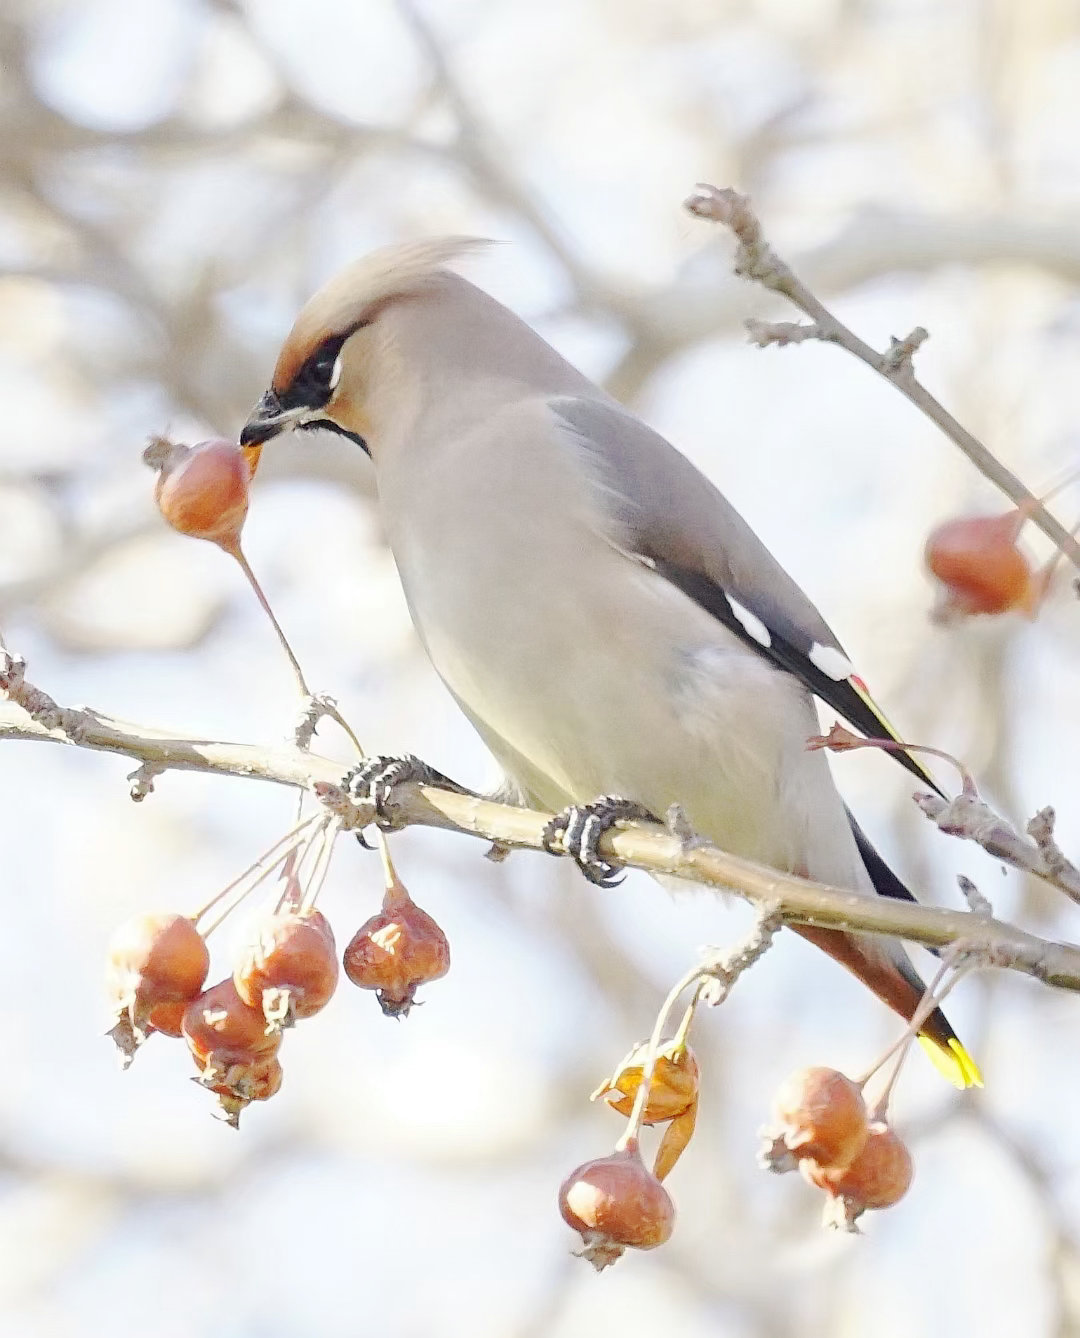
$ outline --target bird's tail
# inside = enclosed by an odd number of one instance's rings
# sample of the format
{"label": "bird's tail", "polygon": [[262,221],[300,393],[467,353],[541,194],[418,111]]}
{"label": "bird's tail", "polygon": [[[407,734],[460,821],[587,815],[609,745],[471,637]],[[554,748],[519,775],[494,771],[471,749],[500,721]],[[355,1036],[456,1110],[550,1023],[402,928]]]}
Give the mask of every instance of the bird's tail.
{"label": "bird's tail", "polygon": [[[938,1071],[958,1088],[983,1087],[983,1081],[979,1068],[959,1039],[941,1009],[937,1008],[926,1020],[919,1034],[920,1044]],[[849,810],[848,817],[865,868],[878,895],[913,902],[916,898],[879,855]],[[906,955],[901,950],[895,964],[909,987],[921,997],[926,988]],[[886,999],[895,1008],[899,1005],[892,999]]]}
{"label": "bird's tail", "polygon": [[[925,993],[925,986],[901,947],[896,953],[885,950],[881,941],[873,936],[802,924],[793,924],[793,929],[850,971],[906,1021],[913,1017]],[[983,1085],[978,1067],[957,1037],[941,1009],[937,1008],[924,1022],[918,1034],[919,1041],[938,1071],[958,1088]]]}
{"label": "bird's tail", "polygon": [[983,1087],[983,1079],[977,1064],[956,1035],[941,1009],[937,1008],[926,1021],[918,1035],[920,1045],[940,1073],[957,1088]]}

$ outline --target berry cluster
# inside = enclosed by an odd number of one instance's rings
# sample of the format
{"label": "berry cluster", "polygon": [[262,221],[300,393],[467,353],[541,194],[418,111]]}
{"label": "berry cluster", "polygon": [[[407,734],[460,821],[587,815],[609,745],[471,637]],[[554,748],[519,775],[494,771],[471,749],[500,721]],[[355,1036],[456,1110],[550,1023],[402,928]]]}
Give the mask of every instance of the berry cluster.
{"label": "berry cluster", "polygon": [[863,1085],[828,1067],[809,1067],[794,1074],[781,1086],[774,1100],[774,1126],[764,1131],[766,1140],[761,1153],[762,1165],[778,1173],[798,1167],[807,1181],[826,1193],[824,1224],[853,1231],[862,1212],[891,1207],[905,1195],[913,1177],[913,1164],[906,1146],[886,1121],[883,1103],[869,1113],[863,1097]]}
{"label": "berry cluster", "polygon": [[[240,1113],[250,1102],[270,1099],[281,1087],[282,1069],[278,1058],[284,1031],[321,1011],[334,994],[340,974],[332,926],[314,904],[329,863],[328,849],[337,834],[329,820],[315,819],[301,825],[299,839],[279,845],[196,915],[142,915],[120,927],[111,941],[106,972],[108,995],[114,1018],[112,1034],[126,1068],[140,1045],[154,1032],[185,1041],[197,1069],[195,1080],[216,1096],[218,1116],[237,1128]],[[401,1018],[407,1013],[418,987],[447,973],[450,949],[441,928],[412,901],[387,858],[387,886],[382,910],[359,927],[343,953],[346,974],[357,987],[376,991],[385,1014]],[[285,890],[275,905],[256,920],[233,962],[232,974],[206,988],[211,959],[205,938],[279,866],[284,874]],[[306,864],[312,869],[305,886],[293,870]],[[305,854],[322,842],[321,858],[305,861]]]}
{"label": "berry cluster", "polygon": [[[300,823],[195,916],[142,916],[119,931],[111,946],[108,982],[115,1021],[111,1032],[127,1065],[152,1031],[184,1038],[198,1069],[197,1080],[217,1097],[219,1114],[235,1126],[244,1106],[277,1093],[283,1076],[278,1057],[283,1031],[323,1009],[335,991],[339,973],[334,936],[328,921],[315,906],[342,823],[330,810]],[[158,437],[149,442],[142,459],[156,471],[155,500],[164,519],[180,533],[215,543],[238,562],[273,626],[306,701],[313,702],[297,660],[244,555],[240,544],[258,452],[218,438],[189,446]],[[374,991],[386,1016],[406,1017],[420,985],[447,974],[450,946],[437,923],[414,903],[396,873],[380,833],[385,879],[383,908],[357,930],[342,955],[345,973],[354,985]],[[255,925],[233,964],[232,975],[204,989],[210,961],[205,939],[255,888],[279,869],[285,889],[275,905]],[[356,738],[332,703],[318,698],[318,705]]]}
{"label": "berry cluster", "polygon": [[[629,1119],[612,1155],[583,1163],[567,1177],[559,1192],[559,1207],[564,1220],[580,1234],[584,1248],[579,1252],[599,1270],[616,1261],[627,1248],[649,1249],[668,1241],[674,1227],[675,1209],[663,1183],[692,1138],[697,1119],[701,1068],[686,1039],[697,1007],[705,995],[699,987],[674,1038],[662,1044],[658,1041],[679,985],[661,1012],[652,1040],[634,1047],[592,1095]],[[888,1102],[919,1025],[915,1020],[858,1083],[832,1068],[814,1067],[798,1071],[781,1086],[774,1100],[772,1127],[762,1131],[766,1139],[758,1160],[774,1173],[799,1168],[806,1180],[826,1194],[824,1225],[856,1232],[861,1213],[893,1206],[906,1194],[914,1172],[908,1149],[887,1121]],[[643,1126],[663,1125],[651,1169],[644,1162],[639,1140]],[[863,1093],[867,1084],[895,1055],[891,1072],[875,1105],[868,1109]],[[930,989],[920,1011],[930,1008],[937,996]]]}

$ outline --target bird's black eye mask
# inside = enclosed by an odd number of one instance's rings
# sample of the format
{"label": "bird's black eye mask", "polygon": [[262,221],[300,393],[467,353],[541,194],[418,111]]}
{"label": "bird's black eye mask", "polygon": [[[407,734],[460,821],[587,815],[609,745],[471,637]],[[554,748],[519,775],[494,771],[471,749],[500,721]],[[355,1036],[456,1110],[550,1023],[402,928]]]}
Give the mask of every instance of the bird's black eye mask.
{"label": "bird's black eye mask", "polygon": [[277,395],[282,410],[303,408],[318,409],[324,407],[331,397],[341,374],[340,355],[345,341],[355,331],[351,329],[346,332],[324,340],[302,365],[290,386]]}
{"label": "bird's black eye mask", "polygon": [[[240,439],[242,445],[262,444],[290,426],[304,430],[322,429],[335,432],[353,441],[367,451],[367,446],[361,436],[345,428],[328,417],[316,416],[330,402],[341,375],[341,355],[344,344],[359,328],[371,322],[359,321],[342,331],[325,339],[304,362],[288,387],[279,391],[272,388],[265,393],[241,432]],[[307,414],[313,415],[310,420],[304,421]]]}

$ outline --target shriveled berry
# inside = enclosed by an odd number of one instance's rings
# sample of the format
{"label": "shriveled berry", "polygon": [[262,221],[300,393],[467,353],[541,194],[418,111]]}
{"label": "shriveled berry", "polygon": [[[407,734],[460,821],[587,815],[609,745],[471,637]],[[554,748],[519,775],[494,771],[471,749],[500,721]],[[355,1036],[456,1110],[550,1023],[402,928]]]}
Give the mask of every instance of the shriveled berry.
{"label": "shriveled berry", "polygon": [[381,912],[362,924],[345,949],[343,963],[348,979],[360,988],[375,990],[384,1015],[394,1017],[405,1017],[413,1004],[417,987],[446,975],[450,964],[449,945],[445,935],[434,919],[415,904],[402,884],[395,879],[386,890]]}
{"label": "shriveled berry", "polygon": [[642,1161],[636,1140],[629,1140],[625,1146],[607,1157],[585,1163],[574,1170],[559,1188],[559,1206],[563,1219],[581,1235],[585,1247],[581,1253],[599,1271],[616,1260],[626,1248],[651,1249],[664,1243],[671,1237],[675,1218],[674,1205],[666,1190]]}
{"label": "shriveled berry", "polygon": [[[116,1021],[111,1033],[127,1065],[151,1028],[153,1011],[160,1006],[179,1004],[183,1006],[201,992],[209,966],[209,952],[192,919],[178,914],[152,914],[135,917],[119,927],[110,942],[106,968],[106,985]],[[153,1023],[153,1028],[165,1031],[166,1027]]]}
{"label": "shriveled berry", "polygon": [[156,437],[144,452],[143,459],[159,470],[154,497],[162,515],[171,526],[183,534],[217,543],[231,552],[236,549],[248,509],[248,495],[251,469],[243,451],[236,443],[225,439],[210,439],[191,447]]}
{"label": "shriveled berry", "polygon": [[[670,1042],[658,1050],[643,1118],[644,1123],[650,1125],[667,1121],[682,1115],[697,1101],[700,1077],[699,1067],[694,1053],[685,1042]],[[603,1098],[613,1109],[626,1116],[630,1116],[643,1075],[649,1044],[641,1043],[633,1048],[622,1061],[611,1078],[595,1090],[590,1099]]]}
{"label": "shriveled berry", "polygon": [[280,1090],[283,1075],[280,1063],[275,1056],[245,1064],[235,1064],[226,1068],[212,1064],[205,1067],[197,1080],[217,1097],[215,1115],[234,1128],[239,1128],[239,1115],[252,1101],[267,1101]]}
{"label": "shriveled berry", "polygon": [[796,1073],[783,1083],[774,1100],[775,1127],[765,1133],[774,1142],[763,1149],[762,1158],[768,1168],[779,1171],[793,1169],[794,1161],[806,1158],[830,1167],[848,1166],[865,1144],[867,1136],[867,1112],[860,1087],[842,1073],[827,1067],[810,1067]]}
{"label": "shriveled berry", "polygon": [[812,1161],[804,1161],[801,1168],[805,1177],[830,1195],[825,1212],[825,1224],[852,1231],[856,1229],[856,1221],[863,1211],[891,1207],[905,1195],[913,1179],[913,1163],[906,1145],[885,1122],[875,1121],[870,1126],[866,1141],[861,1151],[846,1169],[824,1167]]}
{"label": "shriveled berry", "polygon": [[248,1066],[260,1060],[268,1060],[276,1054],[282,1041],[279,1029],[268,1033],[262,1011],[250,1007],[240,998],[231,977],[212,986],[189,1004],[182,1021],[182,1031],[188,1047],[200,1068],[216,1067],[226,1070],[235,1065]]}
{"label": "shriveled berry", "polygon": [[257,924],[235,967],[233,979],[240,998],[251,1007],[262,1011],[268,1026],[280,1029],[320,1011],[333,995],[339,974],[334,937],[328,921],[320,912],[281,911],[267,917]]}
{"label": "shriveled berry", "polygon": [[[691,1140],[696,1124],[700,1077],[699,1067],[695,1055],[685,1040],[674,1038],[658,1050],[642,1121],[646,1125],[667,1123],[655,1156],[653,1172],[661,1182],[671,1171]],[[614,1110],[627,1117],[631,1115],[643,1077],[648,1051],[648,1043],[635,1045],[622,1061],[611,1078],[592,1093],[591,1100],[603,1098]]]}
{"label": "shriveled berry", "polygon": [[1016,607],[1033,613],[1041,594],[1041,586],[1029,560],[1016,545],[1025,517],[1023,512],[1017,509],[1003,515],[960,518],[945,522],[932,532],[926,543],[925,558],[928,569],[944,586],[944,596],[938,614],[945,619],[953,615],[1000,614]]}

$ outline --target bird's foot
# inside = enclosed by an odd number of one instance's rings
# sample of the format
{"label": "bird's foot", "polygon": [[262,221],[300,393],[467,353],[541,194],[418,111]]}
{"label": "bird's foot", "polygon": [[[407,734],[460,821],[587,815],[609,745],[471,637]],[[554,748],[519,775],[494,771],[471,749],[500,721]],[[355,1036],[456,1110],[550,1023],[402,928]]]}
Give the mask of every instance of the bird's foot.
{"label": "bird's foot", "polygon": [[[346,773],[341,782],[342,787],[354,802],[371,803],[374,808],[376,825],[385,830],[392,830],[395,825],[392,809],[394,789],[402,784],[413,783],[438,787],[466,795],[474,794],[413,755],[393,756],[379,755],[365,758]],[[355,834],[362,845],[369,846],[361,830]]]}
{"label": "bird's foot", "polygon": [[633,821],[658,822],[657,818],[644,806],[634,801],[615,796],[603,796],[587,805],[570,805],[551,820],[543,830],[543,848],[554,855],[570,855],[588,880],[601,887],[612,887],[622,882],[625,876],[618,873],[620,866],[602,858],[599,853],[599,842],[607,831]]}

